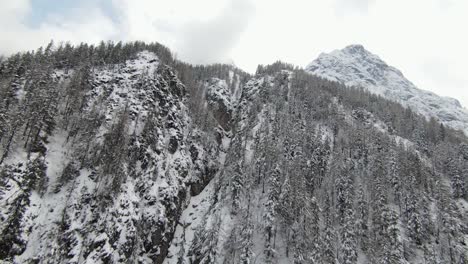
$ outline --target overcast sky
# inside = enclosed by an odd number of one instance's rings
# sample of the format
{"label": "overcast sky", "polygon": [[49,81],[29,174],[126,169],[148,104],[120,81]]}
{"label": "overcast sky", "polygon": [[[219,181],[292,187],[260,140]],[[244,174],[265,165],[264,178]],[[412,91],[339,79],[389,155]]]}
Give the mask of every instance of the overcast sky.
{"label": "overcast sky", "polygon": [[420,88],[459,99],[466,108],[468,104],[468,32],[468,1],[464,0],[291,0],[285,1],[263,0],[0,0],[0,55],[37,48],[53,39],[57,42],[61,41],[97,43],[101,40],[133,40],[156,41],[166,45],[178,54],[178,58],[193,63],[232,62],[246,71],[254,72],[258,64],[269,64],[279,59],[304,67],[321,53],[343,48],[350,44],[363,44],[366,49],[378,55],[389,64],[401,70],[405,76]]}

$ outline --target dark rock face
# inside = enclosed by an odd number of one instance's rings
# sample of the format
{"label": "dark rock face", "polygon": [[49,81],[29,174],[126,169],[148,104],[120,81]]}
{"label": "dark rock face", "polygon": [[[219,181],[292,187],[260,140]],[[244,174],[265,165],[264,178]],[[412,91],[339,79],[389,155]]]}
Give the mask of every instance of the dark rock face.
{"label": "dark rock face", "polygon": [[219,123],[221,127],[227,131],[231,130],[232,126],[232,111],[225,106],[225,105],[221,103],[217,103],[217,107],[214,107],[212,110],[214,116]]}
{"label": "dark rock face", "polygon": [[231,130],[232,126],[233,108],[232,96],[226,85],[225,81],[214,78],[207,82],[207,86],[206,99],[213,115],[223,129],[227,131]]}
{"label": "dark rock face", "polygon": [[[171,201],[165,204],[167,218],[168,222],[157,222],[156,224],[158,228],[155,229],[155,232],[150,234],[151,240],[147,242],[146,248],[146,252],[148,252],[153,256],[152,259],[154,263],[161,264],[163,263],[167,255],[169,247],[172,241],[177,224],[181,214],[184,209],[184,205],[186,197],[185,191],[180,191],[176,197],[174,201]],[[149,228],[154,230],[154,228]]]}
{"label": "dark rock face", "polygon": [[178,147],[178,139],[176,137],[172,136],[171,138],[170,136],[168,148],[169,153],[174,154],[176,151]]}
{"label": "dark rock face", "polygon": [[196,196],[200,194],[209,182],[213,179],[215,175],[218,171],[218,167],[211,166],[213,167],[207,166],[197,181],[192,183],[191,186],[190,190],[191,192],[191,196]]}

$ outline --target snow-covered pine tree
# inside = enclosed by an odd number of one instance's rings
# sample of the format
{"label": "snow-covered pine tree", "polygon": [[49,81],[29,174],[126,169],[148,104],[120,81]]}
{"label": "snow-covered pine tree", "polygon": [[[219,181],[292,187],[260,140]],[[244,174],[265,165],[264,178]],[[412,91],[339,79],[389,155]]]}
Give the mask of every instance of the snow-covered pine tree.
{"label": "snow-covered pine tree", "polygon": [[435,248],[432,243],[431,243],[423,247],[424,255],[424,260],[426,264],[435,264],[439,263],[435,250]]}
{"label": "snow-covered pine tree", "polygon": [[356,264],[358,256],[357,249],[357,245],[355,229],[355,222],[354,213],[352,208],[346,208],[344,214],[343,224],[341,234],[341,255],[342,263],[347,264]]}
{"label": "snow-covered pine tree", "polygon": [[[199,226],[194,235],[194,239],[187,255],[191,259],[191,263],[198,264],[216,264],[218,257],[218,242],[221,220],[218,212],[214,212],[213,216],[205,216],[203,220],[203,225]],[[210,221],[208,230],[205,229],[208,224],[208,220]]]}
{"label": "snow-covered pine tree", "polygon": [[396,212],[388,208],[383,216],[385,222],[384,227],[385,225],[384,239],[383,237],[384,244],[383,251],[381,254],[379,263],[386,264],[396,264],[405,263],[403,252],[403,247],[401,242],[401,238],[398,226],[398,216]]}
{"label": "snow-covered pine tree", "polygon": [[423,241],[425,231],[423,227],[421,216],[419,210],[419,200],[414,194],[410,194],[406,199],[405,213],[407,221],[407,226],[409,235],[414,243],[417,245],[421,245]]}
{"label": "snow-covered pine tree", "polygon": [[277,216],[278,214],[281,191],[281,170],[278,165],[277,165],[271,173],[268,178],[268,183],[267,200],[265,203],[265,211],[263,215],[264,220],[265,240],[265,262],[269,263],[275,256],[276,251],[275,248],[275,243],[277,228]]}
{"label": "snow-covered pine tree", "polygon": [[465,192],[466,194],[465,187],[465,182],[464,178],[466,177],[462,177],[462,173],[466,175],[466,173],[464,170],[463,172],[454,174],[452,177],[452,184],[453,196],[456,198],[461,198],[465,197]]}
{"label": "snow-covered pine tree", "polygon": [[365,196],[364,191],[362,186],[359,186],[357,195],[358,199],[357,203],[356,222],[357,234],[359,239],[358,239],[360,246],[363,251],[367,251],[369,246],[369,238],[368,217],[369,213],[368,202]]}

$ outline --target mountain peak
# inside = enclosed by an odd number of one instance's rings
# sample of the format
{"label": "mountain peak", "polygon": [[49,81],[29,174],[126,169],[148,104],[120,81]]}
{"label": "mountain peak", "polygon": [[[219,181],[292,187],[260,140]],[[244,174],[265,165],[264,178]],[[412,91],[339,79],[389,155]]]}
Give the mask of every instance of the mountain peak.
{"label": "mountain peak", "polygon": [[323,53],[315,60],[306,67],[306,70],[322,77],[335,81],[341,82],[349,86],[359,86],[376,85],[378,82],[383,80],[385,72],[389,70],[403,79],[401,72],[394,68],[389,66],[376,55],[365,49],[363,45],[358,44],[354,44],[345,47],[345,48],[333,51],[329,53]]}
{"label": "mountain peak", "polygon": [[402,74],[399,70],[394,67],[390,66],[376,55],[368,51],[361,44],[353,44],[339,50],[335,50],[329,53],[323,53],[306,67],[306,71],[330,80],[340,82],[348,86],[355,86],[364,88],[372,93],[380,95],[409,107],[421,114],[427,117],[434,117],[445,124],[457,129],[464,130],[468,135],[468,113],[455,99],[446,97],[439,96],[431,92],[419,89]]}
{"label": "mountain peak", "polygon": [[345,51],[351,53],[369,53],[364,47],[363,45],[359,44],[351,44],[342,49],[342,51]]}

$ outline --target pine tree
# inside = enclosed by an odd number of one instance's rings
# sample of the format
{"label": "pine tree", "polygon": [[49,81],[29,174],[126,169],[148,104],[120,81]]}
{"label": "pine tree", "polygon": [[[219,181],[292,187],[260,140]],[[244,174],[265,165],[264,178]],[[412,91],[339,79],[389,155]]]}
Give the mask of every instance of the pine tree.
{"label": "pine tree", "polygon": [[354,188],[352,174],[352,161],[348,160],[343,164],[341,164],[340,174],[335,183],[337,195],[337,204],[338,214],[340,218],[341,232],[340,242],[341,242],[340,252],[342,252],[341,257],[342,263],[349,264],[357,262],[357,239],[355,227],[356,225],[353,205],[354,193]]}
{"label": "pine tree", "polygon": [[305,221],[305,232],[307,240],[307,246],[310,250],[307,258],[310,262],[315,263],[321,263],[322,261],[320,251],[321,250],[320,245],[320,239],[321,235],[319,227],[320,225],[320,216],[321,210],[317,200],[314,196],[310,201],[309,209]]}
{"label": "pine tree", "polygon": [[250,264],[253,259],[253,228],[254,228],[251,217],[252,217],[251,212],[251,198],[250,191],[247,195],[247,208],[243,208],[241,216],[242,216],[240,226],[241,224],[239,238],[240,239],[239,243],[240,253],[240,264]]}
{"label": "pine tree", "polygon": [[335,242],[335,236],[331,222],[328,215],[326,217],[325,223],[325,227],[322,237],[321,235],[322,247],[322,256],[321,256],[323,263],[330,264],[335,264],[336,262],[336,258],[334,240]]}
{"label": "pine tree", "polygon": [[283,183],[281,188],[280,201],[279,205],[278,212],[281,217],[283,230],[285,231],[286,243],[286,256],[289,256],[291,235],[292,227],[295,221],[295,216],[293,206],[293,201],[291,195],[292,195],[291,190],[290,180],[286,177]]}
{"label": "pine tree", "polygon": [[425,245],[423,249],[424,251],[424,260],[426,264],[436,264],[440,263],[438,262],[434,246],[432,245],[434,244],[430,244],[426,246]]}
{"label": "pine tree", "polygon": [[357,204],[357,218],[356,220],[357,234],[359,238],[361,249],[362,247],[363,251],[367,251],[369,244],[368,246],[369,241],[368,232],[368,213],[369,215],[368,203],[364,195],[364,192],[361,185],[358,190],[358,194],[357,195],[358,199]]}
{"label": "pine tree", "polygon": [[397,151],[393,150],[392,150],[389,157],[388,164],[388,171],[389,181],[392,185],[393,189],[393,194],[395,203],[399,206],[400,210],[401,211],[402,185],[399,174],[400,172],[400,165],[398,161]]}
{"label": "pine tree", "polygon": [[344,223],[342,231],[341,241],[342,259],[342,263],[347,264],[353,264],[357,263],[357,256],[358,258],[357,250],[357,246],[355,230],[354,214],[352,208],[347,208],[345,212]]}
{"label": "pine tree", "polygon": [[421,245],[424,236],[424,232],[422,222],[419,211],[418,210],[418,200],[414,195],[410,195],[410,196],[406,198],[406,212],[405,212],[407,219],[407,226],[409,233],[409,235],[413,240],[416,245]]}
{"label": "pine tree", "polygon": [[218,212],[213,212],[213,214],[209,228],[205,229],[208,221],[206,217],[203,220],[203,224],[199,226],[194,235],[194,238],[188,254],[191,260],[191,263],[202,264],[216,264],[218,257],[218,240],[221,222]]}
{"label": "pine tree", "polygon": [[232,199],[231,214],[236,215],[240,207],[240,203],[241,195],[244,185],[244,178],[242,166],[241,167],[240,161],[237,161],[234,166],[232,173],[231,184],[231,191]]}
{"label": "pine tree", "polygon": [[465,195],[465,183],[463,178],[460,173],[458,173],[452,176],[452,186],[453,194],[454,198],[463,198]]}
{"label": "pine tree", "polygon": [[399,264],[404,262],[403,251],[403,247],[401,241],[400,232],[398,228],[398,217],[395,211],[389,209],[385,211],[385,216],[384,214],[386,233],[385,231],[383,241],[384,239],[383,253],[380,259],[380,263],[385,264]]}
{"label": "pine tree", "polygon": [[252,240],[253,232],[253,227],[249,220],[247,220],[241,229],[240,236],[241,241],[240,242],[240,263],[243,264],[249,264],[252,262],[253,258],[253,250],[252,252],[253,244]]}
{"label": "pine tree", "polygon": [[263,216],[265,224],[265,233],[266,237],[265,248],[266,262],[268,262],[275,258],[275,247],[276,225],[276,220],[279,208],[278,209],[281,189],[280,180],[281,171],[278,165],[273,171],[268,179],[268,187],[269,185],[267,201],[265,203],[265,212]]}

